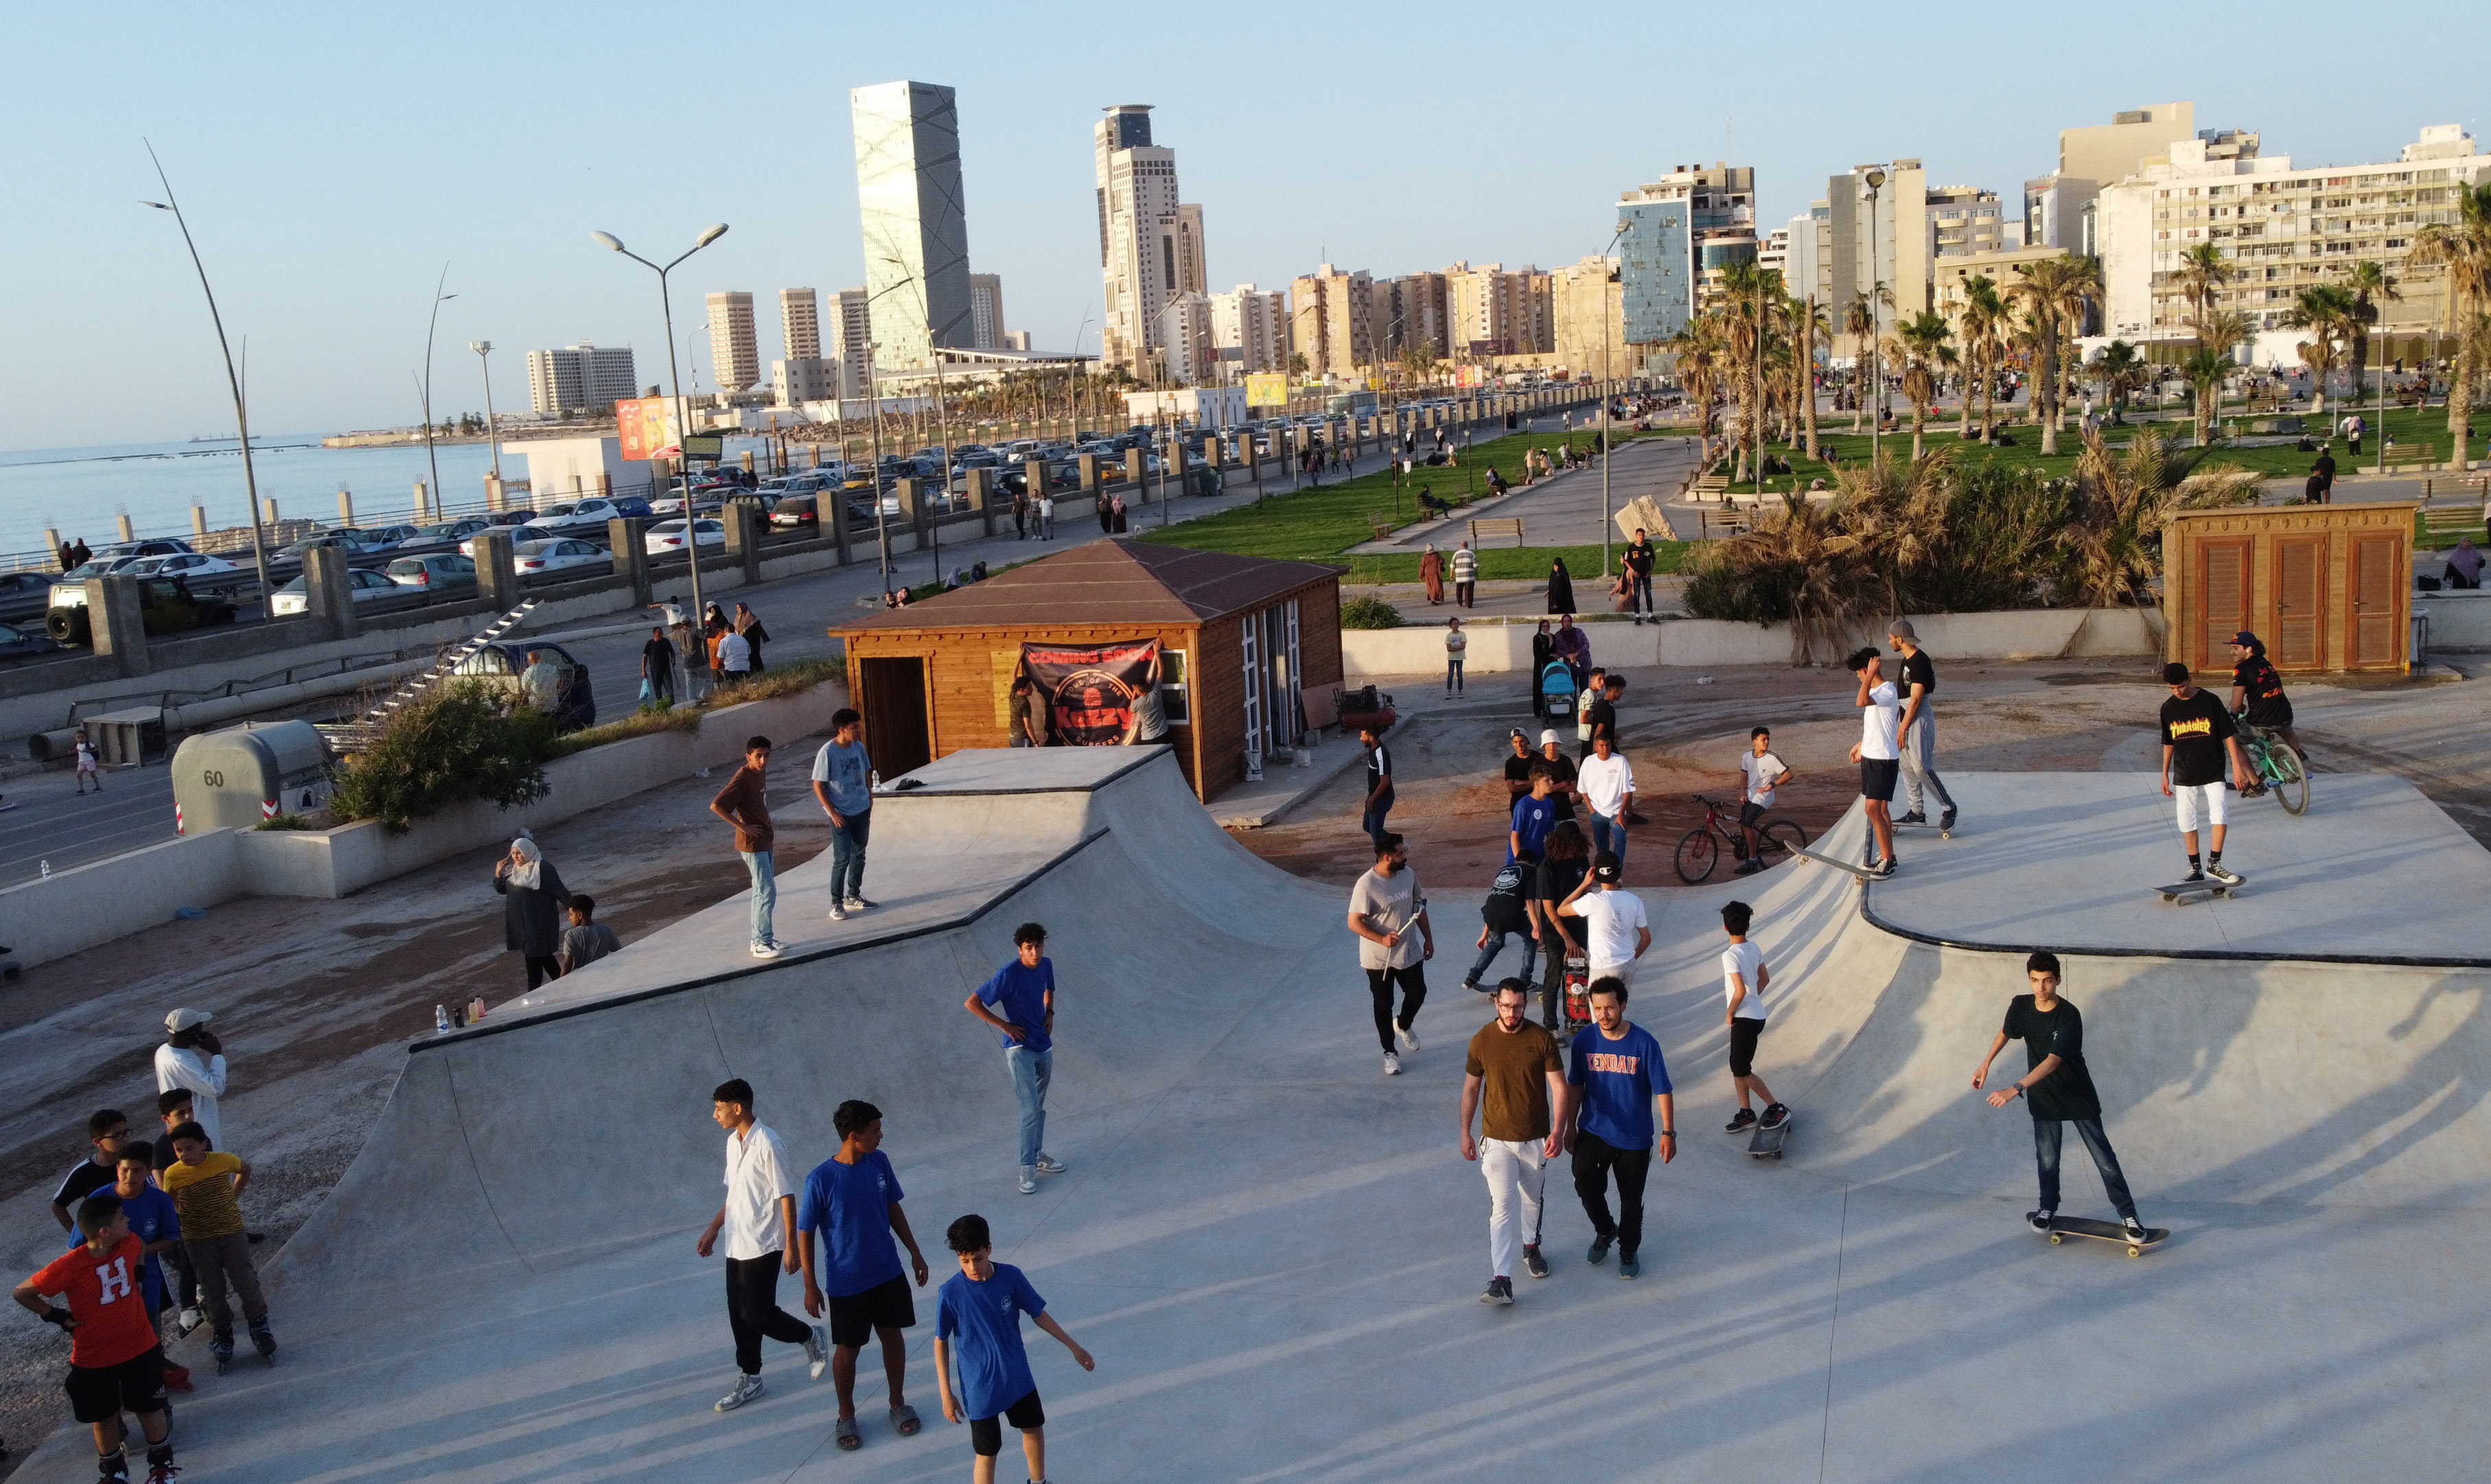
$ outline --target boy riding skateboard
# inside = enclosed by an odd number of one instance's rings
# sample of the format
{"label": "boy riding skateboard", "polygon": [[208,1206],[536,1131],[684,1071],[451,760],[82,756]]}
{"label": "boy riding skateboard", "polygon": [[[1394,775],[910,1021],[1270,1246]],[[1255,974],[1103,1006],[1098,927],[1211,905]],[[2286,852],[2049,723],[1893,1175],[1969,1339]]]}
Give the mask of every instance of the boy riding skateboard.
{"label": "boy riding skateboard", "polygon": [[[2162,737],[2161,790],[2176,800],[2177,821],[2185,845],[2189,868],[2186,884],[2210,879],[2226,887],[2239,885],[2243,879],[2223,865],[2227,810],[2223,764],[2228,751],[2235,781],[2244,789],[2256,776],[2240,743],[2230,711],[2215,696],[2193,685],[2187,665],[2175,661],[2164,666],[2163,679],[2172,695],[2162,703],[2159,720]],[[2208,829],[2210,849],[2201,867],[2199,833],[2201,821]]]}
{"label": "boy riding skateboard", "polygon": [[2100,1103],[2084,1058],[2082,1018],[2073,1004],[2060,997],[2061,963],[2055,954],[2038,950],[2028,957],[2027,973],[2032,994],[2013,996],[2001,1029],[1971,1081],[1975,1090],[1983,1088],[1993,1060],[2011,1038],[2025,1041],[2029,1070],[2025,1077],[1987,1095],[1990,1106],[2001,1109],[2020,1096],[2027,1101],[2033,1118],[2040,1204],[2026,1219],[2036,1232],[2050,1232],[2060,1201],[2060,1161],[2064,1127],[2072,1122],[2094,1160],[2108,1196],[2130,1241],[2143,1242],[2152,1236],[2143,1223],[2102,1124]]}

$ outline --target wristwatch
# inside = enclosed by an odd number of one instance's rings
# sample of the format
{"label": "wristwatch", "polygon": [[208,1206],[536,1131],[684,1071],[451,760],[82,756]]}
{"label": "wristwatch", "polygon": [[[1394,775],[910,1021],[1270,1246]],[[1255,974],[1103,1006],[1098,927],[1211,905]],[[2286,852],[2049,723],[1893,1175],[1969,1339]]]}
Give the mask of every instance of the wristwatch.
{"label": "wristwatch", "polygon": [[1676,1137],[1674,1129],[1664,1128],[1659,1131],[1659,1136],[1673,1139]]}

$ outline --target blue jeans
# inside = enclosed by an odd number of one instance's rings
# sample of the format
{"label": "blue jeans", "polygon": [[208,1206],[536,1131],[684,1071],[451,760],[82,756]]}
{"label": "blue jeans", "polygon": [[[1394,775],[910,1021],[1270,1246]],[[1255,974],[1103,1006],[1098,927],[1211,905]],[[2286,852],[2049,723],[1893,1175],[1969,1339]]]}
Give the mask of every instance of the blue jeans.
{"label": "blue jeans", "polygon": [[1032,1052],[1015,1045],[1005,1052],[1020,1112],[1018,1130],[1018,1164],[1025,1169],[1034,1165],[1042,1150],[1045,1120],[1044,1099],[1051,1077],[1052,1051]]}
{"label": "blue jeans", "polygon": [[1535,979],[1534,969],[1539,944],[1529,930],[1511,933],[1490,929],[1487,943],[1465,976],[1464,983],[1475,988],[1483,981],[1487,970],[1503,949],[1509,937],[1520,938],[1524,958],[1518,976],[1527,983]]}
{"label": "blue jeans", "polygon": [[1631,611],[1648,615],[1654,612],[1652,577],[1648,574],[1632,576],[1629,595]]}
{"label": "blue jeans", "polygon": [[1590,817],[1594,853],[1605,852],[1614,854],[1623,865],[1626,851],[1627,829],[1623,818],[1614,821],[1591,812]]}
{"label": "blue jeans", "polygon": [[843,814],[845,825],[833,827],[831,894],[834,905],[862,897],[861,888],[870,828],[870,808],[865,811]]}
{"label": "blue jeans", "polygon": [[1458,691],[1462,688],[1464,666],[1464,659],[1459,656],[1450,656],[1448,660],[1447,684],[1449,693]]}
{"label": "blue jeans", "polygon": [[1386,831],[1386,819],[1394,801],[1394,795],[1388,790],[1380,800],[1365,807],[1362,819],[1362,829],[1372,839],[1379,839]]}
{"label": "blue jeans", "polygon": [[2060,1172],[2063,1127],[2074,1127],[2091,1154],[2112,1205],[2122,1218],[2134,1217],[2137,1208],[2099,1118],[2070,1120],[2046,1120],[2037,1117],[2033,1120],[2041,1210],[2056,1211],[2060,1202]]}
{"label": "blue jeans", "polygon": [[772,922],[776,900],[775,868],[773,852],[740,852],[750,874],[751,882],[750,916],[751,943],[755,947],[773,944]]}

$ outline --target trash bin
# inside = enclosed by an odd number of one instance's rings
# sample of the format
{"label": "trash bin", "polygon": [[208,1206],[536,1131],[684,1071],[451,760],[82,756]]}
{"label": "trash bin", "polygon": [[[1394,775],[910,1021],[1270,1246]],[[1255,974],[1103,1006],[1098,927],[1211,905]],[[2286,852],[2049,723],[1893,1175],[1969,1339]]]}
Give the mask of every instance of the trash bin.
{"label": "trash bin", "polygon": [[310,721],[285,720],[190,736],[175,751],[171,767],[174,781],[177,834],[190,829],[252,828],[279,814],[319,808],[328,800],[330,752],[325,741]]}

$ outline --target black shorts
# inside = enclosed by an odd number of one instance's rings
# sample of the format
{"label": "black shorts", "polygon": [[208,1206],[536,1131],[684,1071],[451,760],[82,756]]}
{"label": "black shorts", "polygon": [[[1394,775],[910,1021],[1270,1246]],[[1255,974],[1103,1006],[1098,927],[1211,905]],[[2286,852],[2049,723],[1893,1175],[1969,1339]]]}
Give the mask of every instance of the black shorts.
{"label": "black shorts", "polygon": [[1765,1021],[1734,1014],[1731,1018],[1729,1047],[1729,1068],[1734,1077],[1750,1076],[1759,1035]]}
{"label": "black shorts", "polygon": [[903,1329],[914,1326],[915,1317],[907,1277],[904,1273],[858,1294],[829,1298],[829,1333],[834,1346],[861,1349],[878,1328]]}
{"label": "black shorts", "polygon": [[1861,794],[1862,799],[1891,803],[1899,776],[1900,759],[1875,759],[1863,757],[1860,762]]}
{"label": "black shorts", "polygon": [[2263,731],[2276,731],[2293,728],[2294,724],[2294,712],[2288,700],[2280,700],[2263,707],[2252,709],[2246,718],[2251,725]]}
{"label": "black shorts", "polygon": [[117,1365],[98,1367],[71,1367],[65,1385],[77,1423],[94,1424],[116,1419],[125,1410],[142,1416],[161,1411],[165,1408],[164,1356],[161,1345]]}
{"label": "black shorts", "polygon": [[1039,1392],[1034,1388],[1006,1409],[1001,1415],[971,1419],[970,1424],[973,1451],[979,1456],[993,1457],[999,1454],[1001,1446],[1001,1422],[1008,1420],[1016,1429],[1025,1433],[1042,1428],[1045,1419]]}
{"label": "black shorts", "polygon": [[1750,800],[1743,803],[1740,816],[1740,825],[1744,828],[1751,828],[1757,826],[1763,819],[1767,810],[1767,805]]}

